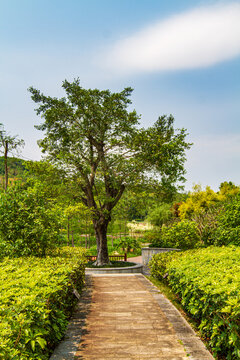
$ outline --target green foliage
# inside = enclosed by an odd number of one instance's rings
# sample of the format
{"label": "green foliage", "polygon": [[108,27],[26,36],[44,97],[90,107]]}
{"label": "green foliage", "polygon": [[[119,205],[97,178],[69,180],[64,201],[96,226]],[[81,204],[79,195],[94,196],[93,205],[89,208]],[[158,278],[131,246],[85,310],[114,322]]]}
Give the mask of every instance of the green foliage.
{"label": "green foliage", "polygon": [[219,195],[212,190],[208,185],[205,190],[202,190],[200,185],[195,185],[192,192],[187,199],[187,200],[180,205],[179,210],[180,218],[183,219],[192,219],[192,216],[206,211],[210,207],[216,204],[216,203],[220,201]]}
{"label": "green foliage", "polygon": [[221,358],[222,356],[227,359],[240,359],[240,339],[239,335],[240,331],[240,300],[239,296],[240,280],[240,247],[211,247],[206,249],[190,250],[185,252],[172,258],[171,255],[163,255],[159,254],[154,256],[151,262],[151,266],[153,275],[161,279],[164,273],[168,273],[168,281],[173,290],[179,297],[184,308],[199,324],[199,328],[202,334],[206,339],[213,352],[214,356]]}
{"label": "green foliage", "polygon": [[188,219],[196,222],[198,228],[200,240],[203,245],[207,246],[215,244],[215,232],[218,226],[217,223],[217,219],[220,213],[222,212],[224,204],[229,201],[236,196],[239,192],[239,188],[230,182],[225,182],[220,185],[220,188],[218,192],[214,192],[211,188],[207,186],[205,190],[202,190],[200,186],[196,185],[193,192],[189,196],[186,201],[182,202],[178,210],[181,219]]}
{"label": "green foliage", "polygon": [[225,204],[223,210],[218,217],[217,222],[217,229],[215,233],[215,245],[221,246],[222,245],[232,244],[240,246],[240,194],[239,194],[233,198],[231,202]]}
{"label": "green foliage", "polygon": [[221,213],[223,204],[219,203],[218,202],[218,206],[210,207],[207,211],[196,214],[192,217],[192,219],[196,224],[198,229],[200,241],[203,247],[204,246],[209,246],[214,244],[215,234],[215,232],[217,228],[217,217],[219,213]]}
{"label": "green foliage", "polygon": [[145,241],[150,243],[149,247],[161,247],[161,229],[155,227],[151,230],[147,231],[144,236],[144,238],[147,240]]}
{"label": "green foliage", "polygon": [[135,238],[131,237],[123,237],[119,240],[118,244],[118,248],[127,253],[131,251],[134,252],[136,252],[141,249],[141,244],[139,240]]}
{"label": "green foliage", "polygon": [[17,185],[9,189],[9,191],[0,194],[0,242],[1,256],[22,256],[28,255],[45,256],[47,250],[51,249],[57,245],[59,230],[59,225],[56,214],[54,211],[53,207],[46,197],[44,190],[41,186],[29,186],[25,185]]}
{"label": "green foliage", "polygon": [[168,204],[163,203],[163,204],[152,209],[148,215],[147,220],[153,225],[160,227],[164,224],[168,223],[169,221],[173,216],[173,214],[170,208],[172,207]]}
{"label": "green foliage", "polygon": [[225,181],[226,182],[222,182],[219,187],[219,193],[223,199],[230,199],[234,197],[235,195],[239,194],[239,190],[240,190],[239,186],[237,186],[230,181],[229,182]]}
{"label": "green foliage", "polygon": [[[139,129],[139,117],[135,110],[129,112],[128,107],[131,103],[130,96],[132,92],[132,88],[126,88],[119,93],[112,93],[108,90],[101,91],[97,89],[85,89],[80,86],[80,82],[78,78],[71,83],[65,80],[62,86],[66,93],[66,97],[59,99],[43,95],[39,90],[30,87],[33,101],[38,104],[37,113],[44,118],[44,122],[36,128],[44,132],[45,136],[39,143],[43,151],[47,153],[50,160],[68,174],[73,179],[77,180],[80,189],[76,195],[91,211],[98,249],[98,264],[109,263],[107,247],[107,228],[111,218],[112,211],[118,203],[127,187],[137,186],[146,183],[153,183],[172,192],[176,187],[176,182],[184,180],[184,173],[185,151],[190,148],[190,144],[186,142],[186,129],[175,130],[173,126],[174,120],[172,115],[159,117],[155,124],[147,129]],[[135,207],[133,213],[139,213]]]}
{"label": "green foliage", "polygon": [[197,226],[194,221],[184,220],[185,221],[176,222],[170,226],[164,226],[162,227],[159,239],[152,244],[157,247],[169,247],[183,249],[189,249],[200,246],[200,240]]}
{"label": "green foliage", "polygon": [[[24,176],[24,173],[26,169],[26,161],[15,157],[8,157],[8,173],[11,178],[15,177],[19,178]],[[0,175],[3,176],[5,175],[4,161],[4,157],[1,156],[0,159]]]}
{"label": "green foliage", "polygon": [[85,264],[86,262],[82,249],[68,249],[64,248],[53,256],[39,259],[35,257],[26,257],[15,259],[6,258],[1,262],[0,283],[0,358],[6,360],[26,360],[28,359],[45,360],[49,359],[50,353],[62,337],[66,329],[68,319],[77,300],[72,290],[81,291],[84,281]]}
{"label": "green foliage", "polygon": [[155,254],[149,262],[149,267],[151,272],[151,276],[160,280],[165,280],[167,277],[167,267],[170,262],[175,259],[182,255],[182,252],[178,251],[170,251],[166,252]]}
{"label": "green foliage", "polygon": [[122,197],[119,202],[114,209],[111,218],[122,218],[127,221],[138,220],[144,220],[146,217],[148,212],[156,201],[155,198],[156,196],[150,186],[144,187],[139,185],[131,188],[130,189],[126,189]]}

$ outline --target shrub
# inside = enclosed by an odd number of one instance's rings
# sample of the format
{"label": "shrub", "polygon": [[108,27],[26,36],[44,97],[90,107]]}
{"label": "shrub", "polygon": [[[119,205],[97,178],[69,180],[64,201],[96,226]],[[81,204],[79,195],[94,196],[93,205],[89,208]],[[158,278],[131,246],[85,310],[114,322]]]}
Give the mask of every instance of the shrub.
{"label": "shrub", "polygon": [[183,219],[191,219],[193,215],[195,215],[206,211],[211,207],[218,203],[220,201],[220,197],[218,193],[215,193],[208,185],[205,190],[202,190],[200,185],[195,185],[192,192],[187,199],[187,200],[180,205],[179,210],[180,218]]}
{"label": "shrub", "polygon": [[170,251],[168,252],[160,253],[153,255],[152,259],[150,260],[148,265],[149,265],[151,273],[152,276],[158,279],[164,281],[167,277],[167,267],[170,262],[175,259],[182,255],[182,252],[176,251]]}
{"label": "shrub", "polygon": [[161,244],[161,230],[157,228],[155,228],[152,230],[147,232],[145,236],[147,242],[152,243],[148,246],[153,247],[161,247],[160,242]]}
{"label": "shrub", "polygon": [[206,339],[216,358],[236,359],[240,359],[240,300],[239,296],[240,280],[240,247],[209,247],[211,248],[190,250],[172,256],[169,254],[159,254],[154,256],[151,262],[151,267],[152,275],[161,279],[164,273],[168,273],[168,281],[174,292],[178,295],[185,310],[198,322],[201,333]]}
{"label": "shrub", "polygon": [[120,249],[125,252],[130,252],[132,250],[134,252],[135,252],[141,249],[140,241],[135,238],[129,237],[122,237],[119,242],[118,247]]}
{"label": "shrub", "polygon": [[66,329],[67,324],[67,320],[77,299],[72,290],[81,291],[84,281],[84,273],[86,260],[83,254],[83,250],[71,248],[70,250],[65,249],[54,256],[44,258],[28,257],[13,259],[6,258],[1,262],[0,284],[0,359],[9,360],[17,359],[25,360],[30,359],[45,360],[49,359],[49,354],[62,337]]}
{"label": "shrub", "polygon": [[183,249],[188,249],[200,246],[200,240],[197,226],[195,222],[186,220],[184,220],[174,224],[170,227],[162,227],[161,236],[161,243],[165,247],[171,247]]}
{"label": "shrub", "polygon": [[2,256],[25,256],[30,255],[45,256],[47,250],[56,246],[59,232],[59,224],[57,218],[43,193],[39,192],[34,188],[28,187],[25,185],[19,185],[8,189],[8,192],[0,193],[0,248]]}
{"label": "shrub", "polygon": [[192,220],[195,221],[198,229],[200,240],[202,244],[202,245],[207,246],[214,245],[215,234],[217,227],[217,216],[221,213],[223,204],[218,204],[218,206],[212,207],[211,207],[204,212],[196,214],[193,216]]}
{"label": "shrub", "polygon": [[218,217],[217,224],[217,229],[215,233],[215,240],[214,238],[215,245],[219,245],[217,246],[232,244],[240,246],[240,195],[238,195],[229,203],[225,204],[224,208]]}

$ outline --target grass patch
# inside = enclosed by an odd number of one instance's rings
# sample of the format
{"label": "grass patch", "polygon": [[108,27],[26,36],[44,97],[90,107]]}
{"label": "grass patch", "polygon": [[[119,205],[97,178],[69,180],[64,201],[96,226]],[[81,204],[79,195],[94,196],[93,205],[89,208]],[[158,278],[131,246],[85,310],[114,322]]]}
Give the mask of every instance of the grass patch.
{"label": "grass patch", "polygon": [[127,267],[136,265],[135,263],[122,261],[111,261],[111,263],[110,265],[98,266],[93,265],[94,261],[89,261],[86,266],[88,268],[112,268],[123,267]]}

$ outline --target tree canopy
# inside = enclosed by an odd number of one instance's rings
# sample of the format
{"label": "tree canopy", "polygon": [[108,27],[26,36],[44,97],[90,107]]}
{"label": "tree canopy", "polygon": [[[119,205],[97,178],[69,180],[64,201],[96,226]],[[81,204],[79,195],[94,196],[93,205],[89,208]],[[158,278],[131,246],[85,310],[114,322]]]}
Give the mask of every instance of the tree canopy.
{"label": "tree canopy", "polygon": [[129,111],[128,107],[131,103],[130,96],[133,90],[127,87],[121,93],[112,93],[108,90],[88,89],[82,88],[78,79],[71,83],[65,80],[62,86],[67,96],[60,99],[46,96],[36,89],[30,87],[33,101],[39,104],[36,113],[44,118],[44,122],[35,128],[44,131],[44,137],[39,143],[43,152],[48,154],[48,159],[58,165],[78,184],[79,190],[78,195],[84,205],[91,209],[98,247],[98,264],[108,263],[108,257],[106,237],[107,226],[111,218],[111,212],[120,199],[126,187],[142,183],[147,181],[159,186],[173,188],[177,182],[184,180],[184,172],[185,150],[192,145],[186,142],[186,129],[176,131],[173,126],[174,120],[173,116],[160,116],[154,125],[146,129],[139,127],[139,117],[135,110]]}

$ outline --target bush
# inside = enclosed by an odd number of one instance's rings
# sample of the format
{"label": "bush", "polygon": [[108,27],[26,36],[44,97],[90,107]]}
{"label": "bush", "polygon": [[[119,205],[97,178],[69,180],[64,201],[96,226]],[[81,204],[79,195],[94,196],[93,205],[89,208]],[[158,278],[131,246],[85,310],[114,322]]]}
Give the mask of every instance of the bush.
{"label": "bush", "polygon": [[240,195],[238,195],[229,203],[225,204],[224,208],[218,217],[217,224],[217,229],[215,233],[215,237],[214,242],[217,246],[232,244],[240,246]]}
{"label": "bush", "polygon": [[140,241],[135,238],[129,237],[122,237],[119,242],[118,244],[118,248],[125,252],[130,252],[132,250],[134,252],[135,252],[141,249],[141,246]]}
{"label": "bush", "polygon": [[0,359],[9,360],[19,359],[24,360],[30,359],[43,360],[48,360],[50,353],[62,337],[66,329],[68,319],[77,300],[72,290],[81,291],[84,281],[85,259],[83,250],[72,248],[63,250],[54,256],[44,258],[28,257],[12,259],[7,258],[1,262],[0,283]]}
{"label": "bush", "polygon": [[211,248],[190,250],[172,256],[169,254],[161,254],[155,255],[151,261],[151,271],[153,275],[161,280],[164,273],[168,273],[168,281],[174,292],[178,295],[185,310],[198,322],[201,333],[206,339],[216,358],[221,357],[228,359],[240,359],[240,339],[239,335],[240,331],[240,300],[239,296],[240,280],[240,247],[209,247]]}
{"label": "bush", "polygon": [[45,256],[46,251],[56,246],[58,241],[59,229],[59,224],[57,218],[43,193],[37,191],[37,189],[23,185],[19,185],[8,189],[8,192],[0,193],[0,250],[2,256],[25,256],[30,255]]}
{"label": "bush", "polygon": [[152,276],[162,281],[164,281],[167,277],[167,267],[170,262],[175,259],[182,255],[182,252],[176,251],[170,251],[168,252],[160,253],[153,255],[152,259],[149,262],[149,266],[151,273]]}
{"label": "bush", "polygon": [[148,246],[153,247],[159,247],[159,245],[161,237],[161,230],[156,228],[155,228],[152,230],[148,231],[145,235],[146,242],[152,243]]}
{"label": "bush", "polygon": [[183,249],[188,249],[200,246],[200,240],[197,226],[195,222],[186,220],[184,220],[174,224],[170,227],[162,227],[161,236],[161,246],[167,247],[171,247]]}

